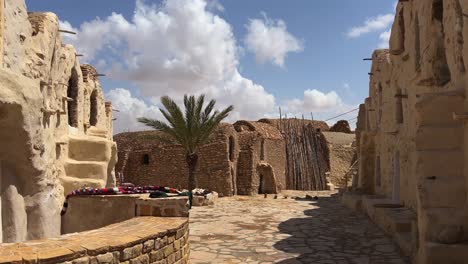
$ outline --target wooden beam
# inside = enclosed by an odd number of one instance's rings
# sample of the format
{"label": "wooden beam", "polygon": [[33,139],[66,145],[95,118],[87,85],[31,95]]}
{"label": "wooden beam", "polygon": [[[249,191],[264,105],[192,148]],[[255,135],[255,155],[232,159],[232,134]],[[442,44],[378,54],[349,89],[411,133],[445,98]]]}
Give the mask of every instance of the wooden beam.
{"label": "wooden beam", "polygon": [[363,61],[372,61],[374,59],[370,58],[364,58]]}
{"label": "wooden beam", "polygon": [[58,31],[62,33],[64,33],[76,35],[78,33],[71,31],[59,29]]}
{"label": "wooden beam", "polygon": [[85,55],[81,54],[75,54],[76,57],[83,57]]}
{"label": "wooden beam", "polygon": [[402,94],[397,94],[393,97],[398,98],[408,98],[408,95]]}
{"label": "wooden beam", "polygon": [[97,77],[103,76],[102,77],[107,75],[103,74],[96,74],[92,76]]}

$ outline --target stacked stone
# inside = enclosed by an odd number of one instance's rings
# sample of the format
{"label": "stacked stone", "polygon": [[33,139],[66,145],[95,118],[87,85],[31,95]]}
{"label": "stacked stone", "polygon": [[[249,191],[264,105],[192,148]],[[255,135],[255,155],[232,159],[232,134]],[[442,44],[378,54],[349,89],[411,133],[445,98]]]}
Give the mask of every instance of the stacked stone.
{"label": "stacked stone", "polygon": [[[157,131],[143,131],[145,132],[122,133],[115,136],[119,151],[119,160],[116,167],[116,173],[123,176],[123,181],[132,183],[136,185],[161,185],[181,189],[188,188],[188,168],[186,162],[185,149],[176,144],[168,144],[160,140],[161,133]],[[221,124],[208,143],[200,147],[199,152],[199,162],[196,172],[199,187],[215,191],[226,196],[230,196],[236,194],[236,168],[238,153],[238,144],[237,134],[232,125],[225,124]]]}
{"label": "stacked stone", "polygon": [[[132,264],[150,263],[161,264],[182,264],[189,263],[189,257],[190,253],[188,237],[189,232],[187,218],[170,218],[141,217],[117,224],[98,230],[80,233],[57,239],[44,240],[21,244],[0,246],[0,263],[51,263],[74,264],[115,264],[119,263]],[[162,226],[170,228],[163,232]]]}
{"label": "stacked stone", "polygon": [[332,132],[350,133],[352,133],[350,126],[347,120],[341,120],[336,123],[336,124],[331,127],[329,131]]}

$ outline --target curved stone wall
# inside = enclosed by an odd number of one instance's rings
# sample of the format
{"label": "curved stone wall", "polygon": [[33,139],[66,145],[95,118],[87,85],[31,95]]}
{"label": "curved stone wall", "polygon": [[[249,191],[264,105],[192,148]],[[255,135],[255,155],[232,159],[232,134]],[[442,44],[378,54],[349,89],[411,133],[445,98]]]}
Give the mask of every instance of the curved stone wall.
{"label": "curved stone wall", "polygon": [[166,217],[139,217],[99,229],[85,232],[67,235],[54,239],[30,241],[24,243],[6,244],[0,244],[0,263],[65,263],[69,264],[108,263],[188,263],[189,259],[188,226],[188,218]]}

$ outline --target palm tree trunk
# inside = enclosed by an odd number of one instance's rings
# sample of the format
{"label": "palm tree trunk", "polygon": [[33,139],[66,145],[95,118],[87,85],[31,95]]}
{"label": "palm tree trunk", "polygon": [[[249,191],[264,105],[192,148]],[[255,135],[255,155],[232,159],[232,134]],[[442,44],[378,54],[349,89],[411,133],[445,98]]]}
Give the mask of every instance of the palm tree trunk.
{"label": "palm tree trunk", "polygon": [[195,153],[189,154],[189,152],[186,156],[186,160],[188,165],[188,186],[189,192],[193,192],[191,191],[199,186],[198,185],[195,173],[196,168],[198,160],[198,155]]}

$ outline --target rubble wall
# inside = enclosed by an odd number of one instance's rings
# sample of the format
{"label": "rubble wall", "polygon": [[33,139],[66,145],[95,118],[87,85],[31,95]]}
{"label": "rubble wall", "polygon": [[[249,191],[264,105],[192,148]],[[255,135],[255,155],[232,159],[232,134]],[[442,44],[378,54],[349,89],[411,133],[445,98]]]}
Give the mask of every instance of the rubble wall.
{"label": "rubble wall", "polygon": [[[116,168],[117,174],[123,174],[124,181],[142,186],[147,185],[156,185],[167,186],[180,189],[188,188],[188,167],[186,161],[185,151],[180,145],[172,145],[161,142],[157,136],[159,132],[151,131],[139,132],[124,133],[116,135],[115,139],[119,147],[119,154],[120,158]],[[209,142],[201,147],[199,151],[199,160],[196,172],[199,187],[209,189],[223,194],[229,196],[236,194],[236,176],[238,152],[238,143],[237,134],[232,125],[223,124],[216,132]]]}

